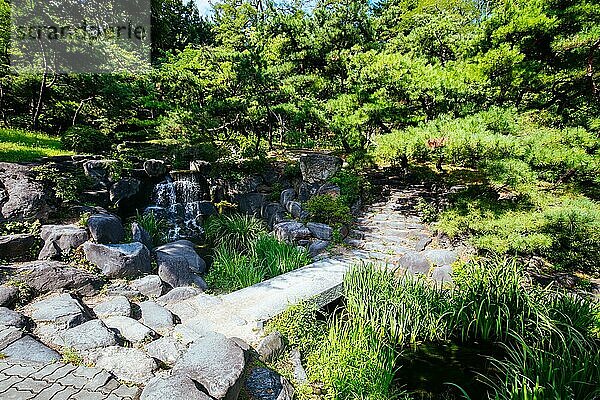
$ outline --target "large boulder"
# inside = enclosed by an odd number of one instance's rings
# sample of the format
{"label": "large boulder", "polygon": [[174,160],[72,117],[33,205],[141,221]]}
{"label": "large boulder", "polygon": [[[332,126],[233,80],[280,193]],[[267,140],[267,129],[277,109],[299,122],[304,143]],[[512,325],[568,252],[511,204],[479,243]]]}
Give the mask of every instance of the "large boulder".
{"label": "large boulder", "polygon": [[341,169],[343,162],[339,157],[321,154],[311,154],[300,157],[300,165],[303,181],[309,183],[324,182],[333,176]]}
{"label": "large boulder", "polygon": [[109,245],[86,242],[83,247],[86,259],[101,270],[103,274],[110,278],[133,278],[143,274],[150,273],[152,268],[150,252],[142,243],[136,242],[128,244],[111,244]]}
{"label": "large boulder", "polygon": [[38,259],[57,259],[82,245],[84,243],[90,238],[87,232],[84,228],[74,225],[43,225],[40,234],[45,243],[39,254]]}
{"label": "large boulder", "polygon": [[167,170],[166,166],[164,161],[155,159],[149,159],[144,162],[143,167],[144,170],[149,177],[155,178],[162,177],[166,174]]}
{"label": "large boulder", "polygon": [[2,189],[2,193],[0,193],[0,221],[5,220],[33,220],[38,219],[42,221],[47,220],[49,215],[54,209],[51,205],[52,200],[45,189],[41,182],[37,181],[31,172],[31,166],[10,163],[0,163],[0,189]]}
{"label": "large boulder", "polygon": [[107,187],[109,183],[110,177],[110,167],[118,162],[115,160],[90,160],[83,163],[83,167],[85,175],[90,178],[96,183],[102,187]]}
{"label": "large boulder", "polygon": [[133,178],[123,178],[114,183],[109,189],[110,201],[114,204],[118,206],[122,202],[133,197],[139,193],[140,189],[141,182],[137,179]]}
{"label": "large boulder", "polygon": [[33,246],[35,245],[36,240],[35,236],[28,234],[11,234],[13,235],[0,236],[0,259],[8,261],[15,260],[20,260],[31,259]]}
{"label": "large boulder", "polygon": [[239,206],[240,211],[247,214],[258,216],[260,215],[262,208],[266,201],[266,195],[261,193],[244,193],[237,196],[237,199]]}
{"label": "large boulder", "polygon": [[102,213],[100,214],[95,214],[89,217],[87,225],[93,240],[97,243],[107,244],[110,243],[119,243],[123,241],[125,234],[123,226],[119,218],[114,215],[106,213]]}
{"label": "large boulder", "polygon": [[333,232],[333,228],[326,224],[309,222],[307,223],[307,227],[313,236],[314,236],[318,239],[328,241],[332,239]]}
{"label": "large boulder", "polygon": [[140,400],[162,400],[166,399],[173,400],[211,400],[212,398],[203,393],[188,376],[177,376],[165,377],[157,377],[150,380],[141,393]]}
{"label": "large boulder", "polygon": [[20,328],[24,328],[28,323],[26,317],[20,313],[9,309],[5,307],[0,307],[0,326]]}
{"label": "large boulder", "polygon": [[291,243],[297,242],[299,240],[306,239],[310,238],[311,234],[310,230],[302,223],[294,221],[285,221],[287,222],[282,222],[275,225],[273,231],[275,235],[279,240],[284,241]]}
{"label": "large boulder", "polygon": [[207,288],[206,283],[198,274],[202,273],[206,271],[206,264],[202,258],[198,256],[194,248],[194,244],[186,240],[181,240],[155,248],[155,252],[158,265],[158,274],[161,279],[172,287],[189,286],[196,286],[204,290]]}
{"label": "large boulder", "polygon": [[176,363],[173,368],[173,375],[186,376],[200,384],[212,398],[232,400],[237,398],[241,388],[241,380],[245,366],[245,357],[244,352],[235,341],[217,333],[208,333],[203,337],[199,338],[191,344],[188,350]]}
{"label": "large boulder", "polygon": [[271,202],[264,205],[261,213],[262,219],[266,220],[268,228],[272,229],[274,225],[285,220],[286,209],[279,203],[275,202]]}
{"label": "large boulder", "polygon": [[288,203],[294,200],[296,196],[296,192],[293,188],[289,188],[282,191],[280,195],[280,204],[287,209],[288,209]]}
{"label": "large boulder", "polygon": [[25,283],[39,293],[47,293],[62,290],[68,290],[84,296],[89,296],[97,294],[103,285],[103,280],[98,276],[82,269],[69,267],[64,263],[56,261],[36,261],[19,266],[21,272],[16,279]]}
{"label": "large boulder", "polygon": [[15,305],[19,299],[19,290],[17,287],[8,285],[0,285],[0,307],[11,307]]}

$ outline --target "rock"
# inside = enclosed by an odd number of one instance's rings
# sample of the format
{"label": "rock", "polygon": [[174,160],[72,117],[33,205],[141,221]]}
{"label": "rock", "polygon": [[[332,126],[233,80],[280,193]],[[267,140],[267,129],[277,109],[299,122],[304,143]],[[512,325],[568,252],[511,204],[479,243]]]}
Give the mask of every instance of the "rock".
{"label": "rock", "polygon": [[290,362],[293,368],[293,376],[295,381],[301,384],[308,382],[308,377],[306,371],[302,365],[300,352],[296,349],[293,349],[290,353]]}
{"label": "rock", "polygon": [[198,172],[202,174],[206,174],[210,172],[211,168],[211,163],[207,161],[201,160],[191,160],[190,163],[189,167],[191,171]]}
{"label": "rock", "polygon": [[196,287],[184,286],[176,287],[164,295],[156,299],[156,302],[161,305],[168,305],[181,302],[195,296],[202,294],[204,291]]}
{"label": "rock", "polygon": [[278,332],[274,331],[261,340],[256,348],[256,352],[257,352],[261,361],[266,362],[272,361],[276,356],[282,352],[284,348],[284,344],[282,335]]}
{"label": "rock", "polygon": [[145,345],[144,348],[149,355],[167,365],[172,366],[181,356],[185,350],[185,346],[180,342],[170,337],[163,337]]}
{"label": "rock", "polygon": [[237,201],[239,205],[239,210],[244,213],[256,216],[259,216],[262,208],[266,201],[266,195],[261,193],[244,193],[237,196]]}
{"label": "rock", "polygon": [[198,213],[200,215],[204,217],[208,217],[209,216],[218,214],[218,212],[215,206],[212,202],[208,201],[198,201],[195,206]]}
{"label": "rock", "polygon": [[316,193],[318,195],[329,195],[335,197],[336,197],[340,196],[341,192],[341,188],[338,186],[334,184],[327,182],[319,186]]}
{"label": "rock", "polygon": [[197,388],[195,383],[189,378],[185,376],[171,376],[167,378],[157,377],[150,380],[142,392],[139,400],[163,400],[167,399],[172,400],[211,400],[211,398]]}
{"label": "rock", "polygon": [[308,251],[310,256],[314,257],[326,250],[329,246],[330,245],[330,241],[320,240],[316,240],[309,245]]}
{"label": "rock", "polygon": [[146,301],[139,304],[141,311],[141,322],[146,326],[152,329],[162,335],[166,335],[173,329],[174,325],[173,316],[170,311],[152,301]]}
{"label": "rock", "polygon": [[186,321],[197,316],[198,310],[209,309],[222,304],[223,300],[216,296],[202,293],[194,296],[190,301],[180,302],[173,302],[169,304],[165,304],[164,306],[182,321]]}
{"label": "rock", "polygon": [[0,236],[0,259],[5,261],[30,259],[32,255],[32,249],[36,241],[35,236],[28,234],[11,234],[13,235]]}
{"label": "rock", "polygon": [[97,368],[104,369],[112,373],[120,380],[137,384],[144,384],[154,377],[154,372],[157,368],[156,362],[143,351],[135,348],[128,348],[116,346],[111,346],[106,348],[100,349],[90,355],[90,358]]}
{"label": "rock", "polygon": [[0,326],[0,351],[6,347],[19,339],[23,336],[23,331],[20,329],[13,326]]}
{"label": "rock", "polygon": [[281,192],[280,199],[280,204],[287,209],[288,209],[288,203],[294,200],[296,196],[296,192],[294,189],[290,188],[291,189],[286,189]]}
{"label": "rock", "polygon": [[118,330],[121,335],[127,340],[133,343],[141,343],[150,341],[156,338],[157,334],[151,329],[136,320],[132,318],[121,316],[112,316],[101,319],[109,328]]}
{"label": "rock", "polygon": [[35,302],[29,305],[31,312],[30,317],[38,324],[50,324],[54,325],[59,329],[66,329],[74,327],[82,323],[87,319],[83,308],[78,301],[68,294],[60,294]]}
{"label": "rock", "polygon": [[34,220],[47,221],[49,214],[54,210],[51,205],[52,200],[46,191],[42,183],[36,180],[31,171],[31,166],[12,163],[6,163],[0,162],[0,187],[3,188],[1,196],[0,207],[0,220]]}
{"label": "rock", "polygon": [[433,268],[431,274],[431,278],[437,282],[442,283],[449,283],[453,281],[452,274],[453,272],[453,268],[449,265],[445,265],[447,266],[437,267]]}
{"label": "rock", "polygon": [[67,254],[73,250],[76,249],[88,240],[89,236],[86,230],[81,227],[74,225],[44,225],[41,229],[41,236],[45,243],[39,254],[38,259],[42,260],[47,259],[58,259],[62,256]]}
{"label": "rock", "polygon": [[264,205],[261,212],[261,216],[267,223],[268,228],[271,229],[276,224],[285,220],[285,216],[286,210],[282,205],[276,202],[271,202]]}
{"label": "rock", "polygon": [[114,296],[96,305],[93,310],[97,317],[102,319],[113,316],[118,316],[131,317],[131,305],[128,299],[124,296]]}
{"label": "rock", "polygon": [[430,237],[424,237],[420,239],[415,246],[415,251],[419,252],[425,250],[426,247],[432,242],[432,238]]}
{"label": "rock", "polygon": [[6,285],[0,285],[0,307],[11,307],[15,305],[19,298],[19,291],[17,287]]}
{"label": "rock", "polygon": [[310,184],[306,182],[303,182],[300,186],[299,188],[298,199],[300,202],[305,202],[317,194],[319,189],[322,185],[321,183],[316,183]]}
{"label": "rock", "polygon": [[110,176],[110,167],[118,162],[115,160],[90,160],[83,163],[83,167],[85,175],[92,179],[98,184],[106,188],[108,184]]}
{"label": "rock", "polygon": [[123,178],[113,184],[109,189],[110,201],[116,205],[119,205],[122,201],[130,198],[135,196],[139,192],[141,183],[138,179],[132,178]]}
{"label": "rock", "polygon": [[300,157],[300,168],[302,175],[303,181],[310,183],[322,182],[327,180],[332,177],[341,169],[343,162],[339,157],[321,154],[311,154]]}
{"label": "rock", "polygon": [[132,288],[138,291],[142,294],[150,298],[156,298],[160,296],[164,293],[164,286],[162,281],[158,275],[148,275],[141,278],[131,281],[129,284]]}
{"label": "rock", "polygon": [[241,386],[241,379],[245,366],[245,358],[243,350],[232,340],[220,334],[210,333],[192,343],[187,351],[176,363],[173,368],[173,374],[187,376],[204,387],[208,395],[216,399],[237,399]]}
{"label": "rock", "polygon": [[83,247],[85,255],[87,260],[101,269],[103,274],[110,278],[123,278],[128,277],[133,278],[151,272],[152,267],[151,262],[150,252],[142,243],[136,242],[128,244],[111,244],[109,245],[86,242]]}
{"label": "rock", "polygon": [[117,216],[106,213],[101,214],[95,214],[89,217],[88,222],[88,228],[93,239],[97,243],[105,244],[112,243],[119,243],[123,241],[125,234],[124,229],[120,220]]}
{"label": "rock", "polygon": [[283,377],[274,371],[262,367],[252,368],[245,381],[246,390],[251,400],[292,400],[294,395],[294,390],[290,383]]}
{"label": "rock", "polygon": [[425,256],[422,252],[408,252],[401,257],[399,261],[399,267],[405,269],[409,272],[416,274],[426,274],[430,271],[431,266]]}
{"label": "rock", "polygon": [[303,224],[299,222],[293,221],[286,221],[275,225],[273,231],[275,235],[279,240],[288,242],[289,243],[293,243],[299,240],[304,239],[308,239],[311,234],[308,228]]}
{"label": "rock", "polygon": [[302,207],[300,203],[296,201],[291,201],[289,202],[288,203],[287,210],[289,211],[293,218],[298,219],[301,217],[302,213]]}
{"label": "rock", "polygon": [[102,321],[98,320],[92,320],[65,331],[60,334],[59,344],[64,347],[72,348],[79,351],[83,351],[112,346],[117,344],[117,337],[114,332],[108,329]]}
{"label": "rock", "polygon": [[5,307],[0,307],[0,326],[11,327],[19,328],[20,329],[24,328],[27,324],[27,320],[25,316],[18,312],[9,309]]}
{"label": "rock", "polygon": [[143,244],[150,250],[153,248],[153,242],[151,237],[149,233],[140,225],[136,222],[131,224],[132,238],[134,242],[139,242]]}
{"label": "rock", "polygon": [[183,259],[188,267],[193,271],[198,273],[202,273],[206,272],[206,264],[202,258],[196,253],[194,244],[187,240],[180,240],[163,245],[155,249],[158,264],[167,263],[175,259]]}
{"label": "rock", "polygon": [[308,222],[307,227],[312,235],[321,240],[329,241],[332,239],[333,229],[329,225],[318,223]]}
{"label": "rock", "polygon": [[34,339],[30,336],[27,335],[17,340],[1,351],[5,357],[20,360],[44,363],[49,363],[57,361],[61,359],[60,354]]}
{"label": "rock", "polygon": [[144,170],[149,177],[156,178],[164,176],[166,174],[167,170],[166,166],[164,161],[155,159],[149,159],[144,162],[143,167]]}
{"label": "rock", "polygon": [[77,268],[68,267],[67,264],[56,261],[35,261],[22,266],[21,270],[23,273],[18,278],[39,293],[46,293],[61,290],[65,290],[72,291],[80,295],[89,296],[97,294],[103,285],[103,280],[93,273]]}
{"label": "rock", "polygon": [[451,265],[458,260],[458,252],[451,250],[439,250],[428,250],[424,252],[425,256],[429,262],[433,265],[438,266],[442,266]]}
{"label": "rock", "polygon": [[187,286],[196,286],[206,291],[207,286],[203,279],[197,274],[205,272],[206,268],[205,262],[197,255],[191,242],[185,240],[181,240],[161,246],[156,249],[156,255],[158,266],[158,274],[161,279],[172,287]]}

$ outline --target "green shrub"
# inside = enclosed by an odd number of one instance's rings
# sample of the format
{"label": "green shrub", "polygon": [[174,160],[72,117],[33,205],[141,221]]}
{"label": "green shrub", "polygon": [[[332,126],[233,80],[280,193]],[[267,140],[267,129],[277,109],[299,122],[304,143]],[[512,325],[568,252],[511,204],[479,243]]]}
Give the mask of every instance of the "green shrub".
{"label": "green shrub", "polygon": [[68,171],[61,171],[57,165],[53,163],[32,167],[32,170],[35,174],[35,179],[44,183],[54,191],[56,197],[66,202],[74,202],[78,200],[82,192],[92,185],[90,179],[85,175],[82,170]]}
{"label": "green shrub", "polygon": [[367,192],[369,188],[368,182],[362,177],[350,171],[344,170],[339,170],[330,180],[330,182],[340,187],[340,195],[345,204],[350,207],[355,204],[358,200],[362,198],[363,193]]}
{"label": "green shrub", "polygon": [[243,214],[238,214],[234,215],[219,215],[210,217],[206,223],[205,230],[207,238],[216,248],[224,244],[238,251],[246,251],[250,250],[251,244],[260,236],[266,232],[266,227],[263,221],[255,217]]}
{"label": "green shrub", "polygon": [[112,142],[110,138],[100,130],[87,126],[76,125],[66,130],[61,137],[61,141],[63,148],[71,150],[80,153],[87,153],[92,154],[105,152],[111,149]]}
{"label": "green shrub", "polygon": [[352,221],[352,215],[349,207],[341,196],[336,196],[329,194],[324,194],[322,195],[317,195],[309,199],[305,204],[305,209],[309,214],[309,218],[313,221],[327,224],[332,226],[349,225]]}
{"label": "green shrub", "polygon": [[277,331],[283,336],[286,342],[291,348],[295,348],[299,350],[301,354],[305,356],[317,350],[325,338],[327,325],[324,321],[317,319],[318,311],[313,303],[309,301],[304,301],[289,307],[282,313],[276,316],[268,322],[266,329],[266,333]]}

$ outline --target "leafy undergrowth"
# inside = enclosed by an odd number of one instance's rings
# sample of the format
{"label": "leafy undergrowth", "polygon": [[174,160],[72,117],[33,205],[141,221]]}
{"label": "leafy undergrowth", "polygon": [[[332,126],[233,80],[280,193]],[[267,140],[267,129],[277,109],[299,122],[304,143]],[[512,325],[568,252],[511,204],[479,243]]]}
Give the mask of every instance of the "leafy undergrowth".
{"label": "leafy undergrowth", "polygon": [[44,157],[48,157],[66,155],[72,155],[76,153],[64,150],[63,151],[60,138],[53,137],[40,133],[14,129],[0,129],[0,161],[7,162],[29,162]]}
{"label": "leafy undergrowth", "polygon": [[[500,356],[491,357],[489,369],[477,378],[487,389],[486,397],[496,399],[595,399],[600,393],[600,338],[597,331],[600,326],[600,307],[591,299],[550,288],[543,288],[532,285],[525,278],[519,265],[511,260],[481,260],[458,267],[454,285],[450,287],[431,286],[425,279],[408,276],[397,277],[392,273],[369,265],[357,266],[348,273],[344,285],[346,308],[325,322],[310,317],[310,306],[297,306],[271,322],[268,329],[278,330],[288,339],[290,346],[302,349],[311,385],[319,390],[301,390],[303,398],[336,399],[365,399],[416,398],[397,382],[403,372],[400,355],[414,346],[442,344],[458,344],[472,349],[496,347]],[[456,388],[456,398],[469,393],[470,388]]]}

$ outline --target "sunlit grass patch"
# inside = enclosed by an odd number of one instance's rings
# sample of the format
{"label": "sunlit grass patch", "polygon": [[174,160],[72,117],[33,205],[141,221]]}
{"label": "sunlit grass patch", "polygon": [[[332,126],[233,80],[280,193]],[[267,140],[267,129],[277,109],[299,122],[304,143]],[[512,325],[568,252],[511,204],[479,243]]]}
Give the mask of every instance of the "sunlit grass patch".
{"label": "sunlit grass patch", "polygon": [[44,157],[48,157],[74,154],[73,152],[62,150],[60,138],[53,137],[40,133],[14,129],[0,129],[0,161],[9,162],[29,162]]}

